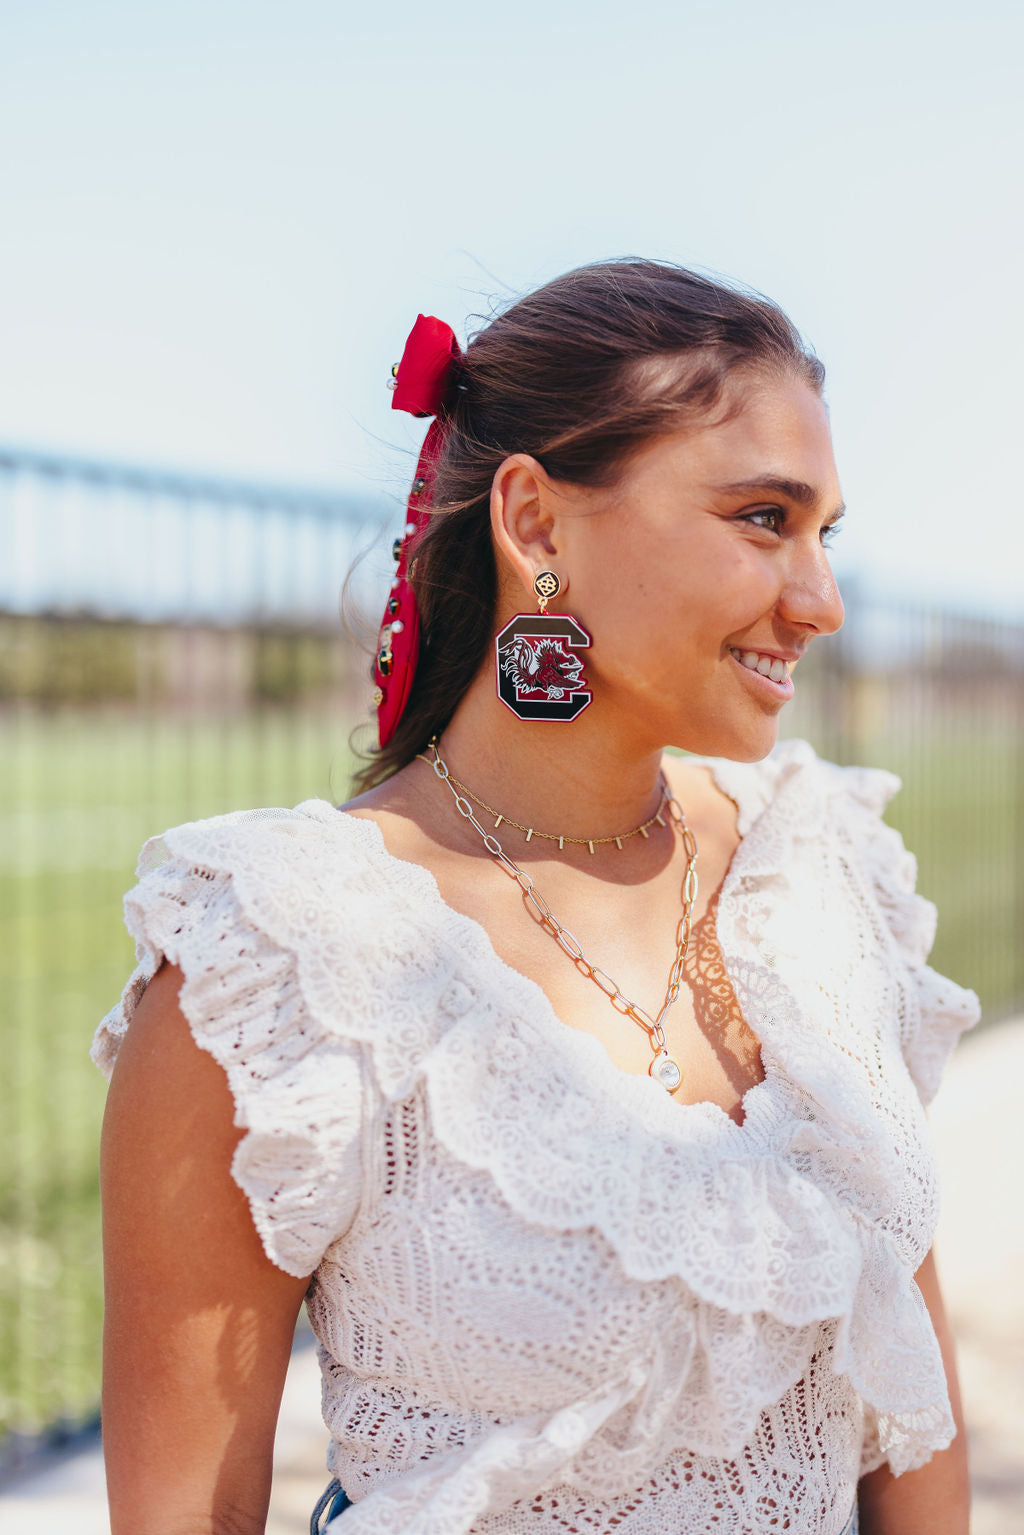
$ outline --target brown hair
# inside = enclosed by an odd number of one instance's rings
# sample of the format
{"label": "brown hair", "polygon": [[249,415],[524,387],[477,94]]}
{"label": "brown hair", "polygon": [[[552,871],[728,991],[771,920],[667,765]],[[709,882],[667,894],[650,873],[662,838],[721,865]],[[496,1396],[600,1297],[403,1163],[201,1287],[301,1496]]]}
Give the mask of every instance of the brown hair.
{"label": "brown hair", "polygon": [[631,258],[577,268],[514,303],[472,336],[441,416],[447,436],[435,483],[433,516],[417,552],[413,582],[421,612],[421,655],[407,707],[387,747],[373,750],[354,782],[366,790],[407,764],[449,721],[480,666],[492,638],[498,578],[490,530],[489,501],[493,476],[505,457],[520,452],[534,457],[553,479],[589,486],[612,484],[631,456],[649,441],[703,417],[720,402],[728,376],[738,369],[797,374],[820,393],[825,371],[782,310],[765,298],[671,264]]}

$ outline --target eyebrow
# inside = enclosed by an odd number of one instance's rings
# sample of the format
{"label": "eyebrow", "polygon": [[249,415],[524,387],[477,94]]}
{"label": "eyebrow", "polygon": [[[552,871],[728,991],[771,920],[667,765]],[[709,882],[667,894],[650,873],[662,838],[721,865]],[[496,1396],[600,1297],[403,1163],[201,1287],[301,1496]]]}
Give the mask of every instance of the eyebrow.
{"label": "eyebrow", "polygon": [[[750,480],[729,483],[718,487],[721,491],[749,493],[768,491],[785,497],[803,507],[812,508],[818,503],[819,496],[812,486],[805,482],[775,475],[767,475]],[[830,515],[830,523],[836,523],[844,516],[846,509],[844,504],[840,503]]]}

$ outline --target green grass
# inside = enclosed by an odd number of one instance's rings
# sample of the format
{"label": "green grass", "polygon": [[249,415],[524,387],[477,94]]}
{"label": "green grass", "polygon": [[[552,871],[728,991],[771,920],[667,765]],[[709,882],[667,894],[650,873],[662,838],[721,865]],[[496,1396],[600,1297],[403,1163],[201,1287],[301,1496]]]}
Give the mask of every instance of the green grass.
{"label": "green grass", "polygon": [[[0,1018],[4,1065],[0,1081],[0,1135],[4,1172],[0,1224],[0,1428],[31,1432],[59,1418],[75,1419],[93,1409],[97,1398],[101,1304],[96,1156],[105,1087],[86,1055],[96,1021],[116,1002],[134,959],[121,923],[121,901],[144,838],[182,820],[252,805],[290,805],[315,794],[336,802],[345,798],[351,761],[345,724],[324,707],[291,712],[269,710],[219,719],[79,709],[44,715],[23,709],[0,716]],[[902,774],[907,782],[890,815],[920,859],[920,888],[938,903],[942,915],[935,964],[958,980],[976,987],[994,1014],[1023,996],[1019,831],[1024,821],[1022,743],[991,719],[968,732],[939,726],[860,734],[856,756]]]}
{"label": "green grass", "polygon": [[919,862],[918,889],[938,906],[938,934],[930,963],[942,973],[978,991],[987,1015],[995,1018],[1024,999],[1024,953],[1020,940],[1024,901],[1024,746],[996,724],[956,739],[940,738],[924,753],[913,741],[884,739],[869,743],[862,760],[885,766],[903,778],[904,784],[885,817],[898,828]]}
{"label": "green grass", "polygon": [[4,1169],[0,1213],[0,1431],[32,1432],[60,1418],[76,1419],[96,1407],[101,1303],[96,1159],[105,1085],[86,1055],[98,1019],[114,1004],[135,960],[121,921],[121,906],[144,837],[184,820],[253,805],[291,805],[307,797],[345,798],[351,761],[346,726],[326,711],[264,712],[216,721],[105,713],[7,714],[0,722],[0,1029],[4,1066],[0,1081],[0,1157]]}

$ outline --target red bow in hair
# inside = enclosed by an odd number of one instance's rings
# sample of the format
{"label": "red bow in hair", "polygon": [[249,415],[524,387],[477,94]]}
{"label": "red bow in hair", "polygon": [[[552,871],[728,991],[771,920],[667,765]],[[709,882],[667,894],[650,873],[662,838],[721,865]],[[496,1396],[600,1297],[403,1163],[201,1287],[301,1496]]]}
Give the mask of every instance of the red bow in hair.
{"label": "red bow in hair", "polygon": [[[420,622],[418,606],[409,578],[414,560],[413,550],[429,519],[436,466],[444,441],[444,425],[436,419],[431,425],[424,440],[408,501],[404,535],[394,541],[393,552],[397,565],[382,623],[375,666],[376,697],[380,745],[385,747],[397,727],[409,697],[418,660]],[[441,320],[420,314],[410,333],[400,362],[393,371],[395,380],[392,406],[419,417],[440,415],[450,389],[455,368],[462,354],[452,329]]]}

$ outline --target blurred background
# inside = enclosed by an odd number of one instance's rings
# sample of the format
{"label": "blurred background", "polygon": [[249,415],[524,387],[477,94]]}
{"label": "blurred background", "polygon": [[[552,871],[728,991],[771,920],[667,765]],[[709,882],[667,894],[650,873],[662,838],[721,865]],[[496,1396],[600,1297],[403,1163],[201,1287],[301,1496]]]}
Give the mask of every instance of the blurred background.
{"label": "blurred background", "polygon": [[1018,469],[1023,302],[1020,278],[1023,13],[1018,3],[868,0],[854,8],[797,0],[679,0],[622,7],[606,0],[375,6],[313,0],[155,4],[0,0],[0,1118],[0,1473],[96,1420],[100,1308],[96,1150],[104,1087],[86,1056],[93,1025],[116,1000],[133,958],[119,915],[142,840],[172,823],[233,808],[347,796],[351,729],[369,717],[368,660],[338,617],[346,570],[363,553],[349,606],[377,618],[423,425],[390,410],[389,373],[418,310],[445,317],[462,336],[517,294],[580,262],[635,253],[676,260],[746,282],[782,302],[823,359],[849,516],[833,557],[850,616],[807,666],[786,727],[834,758],[892,767],[906,783],[890,814],[920,859],[920,886],[941,908],[935,964],[982,995],[987,1027],[1009,1030],[1024,1001],[1024,615]]}

